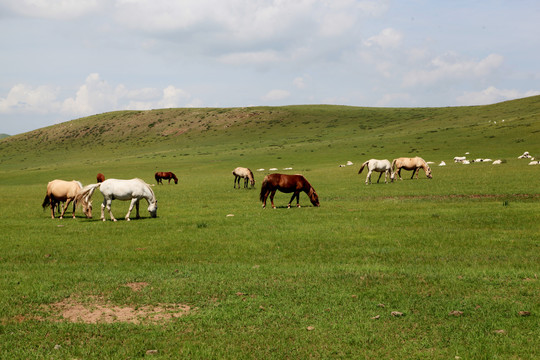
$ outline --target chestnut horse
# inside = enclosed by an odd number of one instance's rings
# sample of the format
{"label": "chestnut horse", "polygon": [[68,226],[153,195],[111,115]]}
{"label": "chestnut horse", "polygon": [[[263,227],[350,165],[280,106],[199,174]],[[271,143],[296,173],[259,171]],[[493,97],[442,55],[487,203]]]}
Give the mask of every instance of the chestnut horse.
{"label": "chestnut horse", "polygon": [[105,180],[105,176],[101,173],[98,173],[96,179],[98,184],[99,183],[100,183],[104,181]]}
{"label": "chestnut horse", "polygon": [[168,180],[169,185],[172,178],[173,179],[176,185],[178,183],[178,179],[174,173],[170,172],[156,172],[155,175],[155,177],[157,184],[163,184],[162,179],[164,179]]}
{"label": "chestnut horse", "polygon": [[[55,218],[55,207],[61,202],[66,202],[60,215],[60,219],[62,219],[71,201],[73,201],[73,211],[72,215],[75,219],[75,211],[77,202],[76,197],[83,188],[82,184],[78,181],[53,180],[47,184],[47,193],[42,204],[43,209],[50,205],[51,209],[51,218]],[[90,202],[83,205],[83,211],[87,218],[92,218],[92,206]]]}
{"label": "chestnut horse", "polygon": [[401,181],[402,179],[400,173],[402,168],[406,170],[412,170],[413,172],[411,178],[412,180],[416,172],[416,177],[418,180],[419,169],[422,168],[425,172],[427,177],[430,179],[432,178],[431,169],[424,159],[419,157],[409,158],[401,157],[403,158],[398,158],[393,160],[392,165],[393,172],[390,179],[394,180],[396,171]]}
{"label": "chestnut horse", "polygon": [[311,202],[315,206],[320,206],[318,196],[311,184],[301,175],[290,175],[274,173],[265,176],[261,187],[260,200],[263,204],[262,207],[265,208],[268,195],[270,195],[271,204],[274,209],[276,208],[273,201],[274,196],[277,190],[286,193],[293,193],[288,205],[289,209],[293,200],[296,196],[297,202],[297,207],[300,207],[299,202],[299,194],[302,190],[307,194]]}
{"label": "chestnut horse", "polygon": [[248,188],[248,180],[252,186],[250,187],[254,187],[255,183],[254,177],[252,172],[249,168],[239,167],[238,167],[234,169],[232,173],[235,177],[234,184],[234,188],[236,188],[236,184],[238,183],[238,188],[240,188],[240,179],[244,178],[244,188]]}

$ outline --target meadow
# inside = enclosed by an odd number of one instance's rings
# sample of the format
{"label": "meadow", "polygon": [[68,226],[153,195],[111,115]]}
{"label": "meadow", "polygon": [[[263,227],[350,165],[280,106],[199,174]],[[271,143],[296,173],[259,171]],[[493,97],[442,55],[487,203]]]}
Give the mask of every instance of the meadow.
{"label": "meadow", "polygon": [[[385,109],[327,106],[227,109],[164,109],[145,112],[116,112],[80,119],[0,140],[0,359],[81,359],[196,358],[281,359],[285,358],[446,359],[538,359],[540,297],[539,166],[528,166],[528,160],[516,158],[525,151],[540,156],[540,96],[490,106],[422,109]],[[140,178],[152,184],[155,171],[174,171],[180,183],[153,186],[158,202],[158,218],[149,218],[144,200],[141,204],[141,220],[99,221],[101,194],[93,195],[94,218],[86,220],[79,207],[76,218],[50,219],[50,210],[41,208],[47,182],[56,178],[92,183],[99,171],[109,178]],[[304,175],[318,192],[321,206],[315,209],[303,192],[300,196],[301,208],[285,208],[291,195],[276,193],[276,209],[262,209],[258,194],[263,177],[273,167]],[[417,155],[434,162],[431,181],[421,170],[418,181],[404,171],[404,180],[389,184],[380,183],[364,186],[366,172],[357,175],[361,163],[368,159]],[[238,165],[255,170],[255,189],[234,189],[232,171]],[[489,163],[454,164],[452,158],[467,153],[469,158],[485,157],[504,160],[500,166]],[[122,220],[129,203],[113,201],[112,212]],[[351,160],[355,165],[339,167]]]}

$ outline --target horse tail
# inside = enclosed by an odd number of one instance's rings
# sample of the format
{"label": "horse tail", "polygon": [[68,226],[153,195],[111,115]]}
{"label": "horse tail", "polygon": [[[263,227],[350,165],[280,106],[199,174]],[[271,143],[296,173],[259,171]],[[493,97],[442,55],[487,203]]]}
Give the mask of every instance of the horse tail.
{"label": "horse tail", "polygon": [[45,208],[49,206],[50,204],[50,199],[48,195],[46,195],[42,204],[42,207]]}
{"label": "horse tail", "polygon": [[266,193],[268,189],[268,181],[267,177],[265,177],[261,185],[260,197],[260,201],[263,202],[264,202]]}
{"label": "horse tail", "polygon": [[95,190],[100,187],[102,183],[99,183],[95,184],[91,184],[84,187],[78,192],[74,200],[78,203],[82,200],[82,204],[85,206],[87,205]]}
{"label": "horse tail", "polygon": [[358,173],[359,174],[361,173],[366,165],[368,165],[369,161],[369,160],[365,162],[364,162],[361,167]]}

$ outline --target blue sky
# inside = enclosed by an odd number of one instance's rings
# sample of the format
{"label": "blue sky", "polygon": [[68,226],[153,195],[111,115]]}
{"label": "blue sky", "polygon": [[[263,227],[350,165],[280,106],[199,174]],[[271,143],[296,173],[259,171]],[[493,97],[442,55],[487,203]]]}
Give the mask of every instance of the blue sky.
{"label": "blue sky", "polygon": [[397,107],[481,105],[540,94],[540,2],[535,0],[491,1],[437,1],[419,0],[395,1],[312,0],[0,0],[0,133],[16,134],[85,116],[116,110],[179,107],[238,107],[258,105],[319,104]]}

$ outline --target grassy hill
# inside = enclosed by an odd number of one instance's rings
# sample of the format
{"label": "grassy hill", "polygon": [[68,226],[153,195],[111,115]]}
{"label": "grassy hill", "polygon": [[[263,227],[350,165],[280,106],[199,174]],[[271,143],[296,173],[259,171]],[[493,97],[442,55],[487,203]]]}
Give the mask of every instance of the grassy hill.
{"label": "grassy hill", "polygon": [[175,160],[202,161],[208,157],[251,158],[258,162],[275,161],[277,167],[311,158],[311,154],[316,153],[319,162],[330,163],[345,161],[344,156],[386,158],[418,155],[432,161],[447,160],[467,152],[473,157],[505,158],[517,156],[526,151],[540,156],[540,96],[485,106],[437,108],[371,108],[319,105],[217,109],[165,109],[146,111],[119,111],[87,117],[40,129],[8,138],[0,141],[1,165],[8,167],[21,165],[24,158],[24,168],[48,166],[44,161],[55,161],[51,154],[59,154],[58,162],[98,161],[113,158],[118,159],[152,155],[175,156]]}

